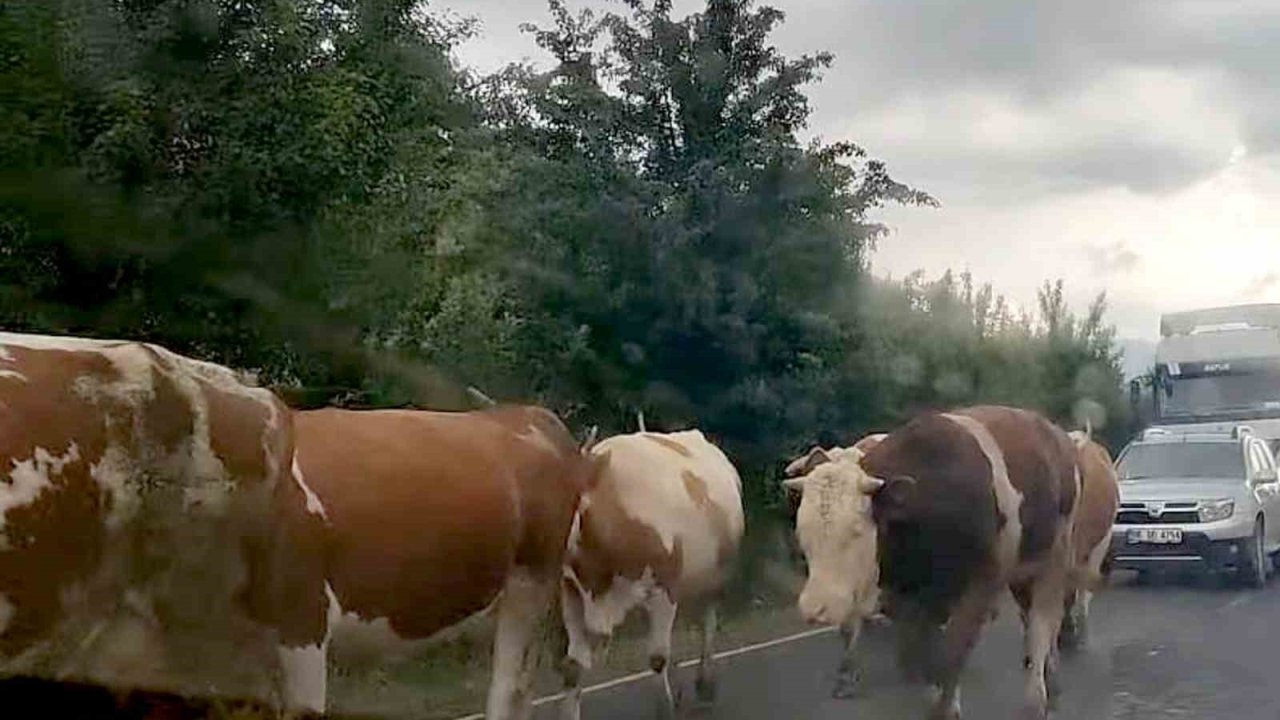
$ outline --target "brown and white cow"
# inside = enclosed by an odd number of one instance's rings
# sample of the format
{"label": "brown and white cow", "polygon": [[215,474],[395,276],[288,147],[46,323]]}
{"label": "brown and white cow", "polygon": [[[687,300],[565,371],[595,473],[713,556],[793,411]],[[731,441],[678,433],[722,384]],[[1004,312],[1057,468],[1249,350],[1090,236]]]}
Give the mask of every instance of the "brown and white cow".
{"label": "brown and white cow", "polygon": [[1081,497],[1075,520],[1073,544],[1075,555],[1075,569],[1066,602],[1065,614],[1060,639],[1063,647],[1076,647],[1086,640],[1089,609],[1093,593],[1104,582],[1102,566],[1109,548],[1112,529],[1119,506],[1118,479],[1111,456],[1106,448],[1091,439],[1090,430],[1068,433],[1077,447],[1082,484]]}
{"label": "brown and white cow", "polygon": [[960,713],[958,679],[1003,587],[1009,587],[1022,610],[1025,623],[1026,707],[1030,717],[1045,718],[1056,656],[1054,652],[1072,563],[1072,529],[1080,483],[1074,444],[1064,432],[1035,412],[987,405],[944,413],[925,413],[887,436],[857,462],[820,463],[807,475],[786,481],[803,492],[796,529],[810,566],[809,577],[799,603],[802,612],[813,622],[838,623],[865,610],[876,586],[886,595],[899,639],[899,661],[909,678],[923,677],[937,690],[931,717],[956,718]]}
{"label": "brown and white cow", "polygon": [[690,603],[703,604],[703,641],[696,688],[700,700],[709,701],[713,697],[712,645],[716,622],[715,596],[732,568],[744,530],[740,477],[729,459],[697,429],[667,434],[645,432],[611,437],[597,445],[592,453],[602,463],[583,497],[571,537],[565,572],[562,605],[569,646],[565,666],[566,692],[564,716],[575,720],[580,714],[581,672],[591,667],[594,653],[634,608],[642,607],[649,617],[649,662],[660,681],[659,712],[668,717],[676,712],[670,677],[671,632],[679,608]]}
{"label": "brown and white cow", "polygon": [[247,386],[231,370],[142,343],[0,333],[0,634],[0,673],[92,682],[108,686],[216,696],[274,698],[293,708],[323,710],[323,673],[316,686],[314,637],[324,628],[325,600],[306,545],[320,527],[303,491],[289,476],[293,445],[289,412],[268,390]]}
{"label": "brown and white cow", "polygon": [[532,712],[531,681],[538,660],[541,624],[550,619],[561,577],[566,545],[580,493],[595,462],[584,457],[567,429],[554,414],[537,407],[501,407],[464,413],[399,410],[356,411],[332,409],[298,412],[295,417],[300,476],[318,497],[328,522],[327,578],[344,619],[335,625],[356,620],[377,625],[403,641],[426,639],[492,607],[497,613],[492,676],[485,713],[492,720],[528,718]]}

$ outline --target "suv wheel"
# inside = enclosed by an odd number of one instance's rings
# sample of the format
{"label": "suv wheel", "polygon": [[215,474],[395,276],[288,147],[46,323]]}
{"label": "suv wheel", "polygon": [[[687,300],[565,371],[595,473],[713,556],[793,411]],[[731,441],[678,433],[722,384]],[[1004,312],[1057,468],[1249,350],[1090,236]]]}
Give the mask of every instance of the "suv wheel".
{"label": "suv wheel", "polygon": [[1240,544],[1242,560],[1238,570],[1240,581],[1249,588],[1262,588],[1266,584],[1269,563],[1264,551],[1264,528],[1262,519],[1255,521],[1253,536]]}

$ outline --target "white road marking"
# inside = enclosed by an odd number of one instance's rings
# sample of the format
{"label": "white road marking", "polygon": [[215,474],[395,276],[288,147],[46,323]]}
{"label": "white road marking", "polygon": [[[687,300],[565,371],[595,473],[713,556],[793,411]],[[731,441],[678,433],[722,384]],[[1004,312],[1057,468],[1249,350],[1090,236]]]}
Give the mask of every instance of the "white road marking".
{"label": "white road marking", "polygon": [[[712,657],[717,661],[790,643],[836,632],[838,628],[832,626],[811,630],[718,653]],[[582,692],[584,695],[603,691],[651,678],[655,674],[651,671],[645,671],[617,678],[584,688]],[[535,699],[533,707],[538,707],[564,699],[564,692]],[[676,667],[684,669],[696,666],[699,662],[696,658],[680,662]],[[485,720],[482,712],[457,718],[454,720]]]}

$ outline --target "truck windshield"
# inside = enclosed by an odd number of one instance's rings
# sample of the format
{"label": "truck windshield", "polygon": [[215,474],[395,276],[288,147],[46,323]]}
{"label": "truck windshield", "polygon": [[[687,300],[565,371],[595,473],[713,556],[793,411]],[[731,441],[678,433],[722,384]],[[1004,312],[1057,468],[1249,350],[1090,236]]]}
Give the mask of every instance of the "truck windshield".
{"label": "truck windshield", "polygon": [[1202,443],[1161,443],[1139,444],[1131,446],[1118,463],[1117,469],[1122,481],[1136,480],[1148,478],[1244,478],[1245,470],[1242,450],[1238,444],[1222,442]]}
{"label": "truck windshield", "polygon": [[1171,379],[1172,391],[1171,395],[1160,397],[1162,414],[1169,416],[1187,416],[1216,415],[1242,411],[1267,410],[1272,409],[1280,411],[1280,374],[1261,374],[1214,376]]}

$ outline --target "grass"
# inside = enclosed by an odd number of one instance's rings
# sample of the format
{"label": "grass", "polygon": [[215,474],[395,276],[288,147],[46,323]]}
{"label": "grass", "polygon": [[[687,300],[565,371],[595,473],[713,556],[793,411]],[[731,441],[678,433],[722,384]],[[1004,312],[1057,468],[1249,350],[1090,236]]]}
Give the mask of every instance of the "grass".
{"label": "grass", "polygon": [[[391,658],[374,646],[361,647],[360,641],[335,640],[330,671],[331,708],[339,713],[356,713],[388,718],[427,718],[431,720],[448,720],[481,711],[488,684],[492,619],[479,617],[450,632],[450,636]],[[799,581],[794,570],[780,563],[768,564],[753,584],[756,592],[725,605],[715,643],[717,652],[771,639],[806,629],[794,609],[795,589]],[[586,686],[648,669],[643,613],[635,612],[617,631],[604,659],[584,678]],[[673,637],[673,652],[677,661],[697,657],[702,635],[695,613],[681,613]],[[555,694],[562,686],[553,664],[545,658],[536,677],[535,696]]]}

